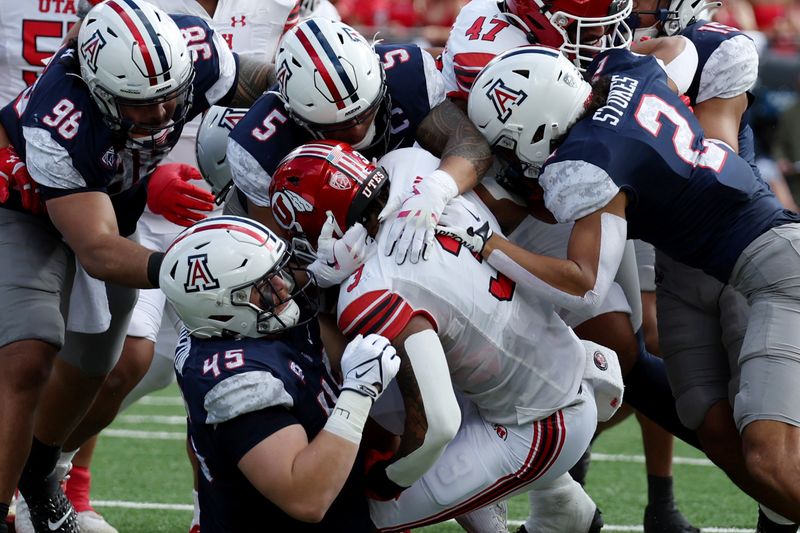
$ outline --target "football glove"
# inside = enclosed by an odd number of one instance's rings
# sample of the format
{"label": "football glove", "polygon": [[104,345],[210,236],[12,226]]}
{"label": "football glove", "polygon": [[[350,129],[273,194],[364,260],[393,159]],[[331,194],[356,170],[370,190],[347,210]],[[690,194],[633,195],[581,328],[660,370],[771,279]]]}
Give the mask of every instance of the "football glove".
{"label": "football glove", "polygon": [[402,487],[389,479],[386,472],[386,468],[393,463],[394,452],[390,451],[381,451],[374,449],[367,449],[365,455],[365,487],[367,497],[374,500],[385,501],[396,500],[407,487]]}
{"label": "football glove", "polygon": [[204,219],[208,216],[200,211],[210,212],[214,207],[214,197],[212,193],[189,183],[190,180],[202,180],[202,175],[197,169],[190,165],[181,163],[169,163],[158,166],[150,176],[147,188],[147,204],[150,210],[155,214],[161,215],[169,221],[181,226],[189,226],[200,220]]}
{"label": "football glove", "polygon": [[444,170],[436,170],[426,177],[417,177],[411,189],[396,197],[391,197],[378,217],[382,221],[399,209],[396,217],[392,222],[383,250],[387,256],[394,254],[397,265],[408,259],[413,263],[419,262],[420,258],[427,260],[433,245],[435,228],[444,209],[448,202],[458,195],[458,188],[452,177]]}
{"label": "football glove", "polygon": [[9,145],[0,149],[0,203],[4,203],[9,199],[11,189],[17,190],[21,197],[22,208],[34,214],[43,212],[44,208],[40,198],[38,185],[33,180],[27,170],[25,163],[21,160],[13,147]]}
{"label": "football glove", "polygon": [[397,354],[395,349],[385,337],[375,334],[371,334],[366,337],[359,335],[352,340],[345,348],[340,365],[344,376],[342,390],[352,390],[369,398],[374,401],[380,396],[397,373],[400,366],[400,358]]}
{"label": "football glove", "polygon": [[367,235],[367,231],[359,222],[348,229],[339,240],[332,235],[337,225],[333,216],[329,214],[321,230],[317,245],[316,260],[308,266],[308,270],[314,275],[317,285],[322,288],[326,288],[340,284],[369,259],[376,252],[376,245],[373,239]]}
{"label": "football glove", "polygon": [[474,253],[481,254],[487,242],[493,233],[488,222],[460,203],[458,207],[454,205],[444,210],[439,224],[436,228],[436,233],[453,238],[465,246]]}

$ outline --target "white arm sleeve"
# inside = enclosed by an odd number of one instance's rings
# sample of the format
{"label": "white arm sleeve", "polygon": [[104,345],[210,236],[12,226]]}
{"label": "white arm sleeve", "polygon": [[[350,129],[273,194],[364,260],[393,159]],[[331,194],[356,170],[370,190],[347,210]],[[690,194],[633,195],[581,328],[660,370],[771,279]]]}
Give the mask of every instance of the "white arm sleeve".
{"label": "white arm sleeve", "polygon": [[521,290],[529,291],[536,297],[551,302],[556,306],[579,313],[586,313],[598,308],[607,296],[622,258],[626,241],[626,220],[610,213],[601,213],[601,236],[599,261],[595,284],[593,288],[580,296],[569,294],[548,284],[521,266],[500,250],[493,250],[488,259],[488,263],[517,283]]}
{"label": "white arm sleeve", "polygon": [[263,168],[259,162],[237,142],[229,138],[227,148],[227,157],[233,180],[237,188],[243,192],[252,203],[260,207],[270,207],[270,200],[268,191],[272,178]]}
{"label": "white arm sleeve", "polygon": [[422,55],[426,82],[426,86],[429,102],[429,107],[432,109],[444,101],[446,96],[445,89],[445,81],[440,71],[437,69],[435,59],[426,51],[421,49]]}
{"label": "white arm sleeve", "polygon": [[416,450],[387,467],[386,472],[388,478],[399,486],[409,487],[427,471],[443,453],[448,443],[455,437],[461,422],[461,413],[452,386],[444,350],[436,333],[431,328],[407,337],[404,346],[415,376],[423,403],[427,425],[427,429],[423,444]]}
{"label": "white arm sleeve", "polygon": [[229,92],[237,78],[236,73],[236,63],[233,55],[230,49],[218,32],[214,32],[213,37],[213,43],[218,57],[219,67],[219,76],[217,80],[206,92],[206,99],[212,106]]}
{"label": "white arm sleeve", "polygon": [[674,82],[680,95],[684,94],[690,87],[698,66],[698,55],[697,50],[693,42],[684,36],[680,36],[684,43],[684,48],[682,52],[667,64],[662,66],[670,79]]}

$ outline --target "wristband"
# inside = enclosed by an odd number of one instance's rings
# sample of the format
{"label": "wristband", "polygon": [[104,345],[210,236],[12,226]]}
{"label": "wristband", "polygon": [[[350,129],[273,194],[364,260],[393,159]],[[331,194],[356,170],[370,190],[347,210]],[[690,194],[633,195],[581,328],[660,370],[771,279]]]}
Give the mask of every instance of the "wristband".
{"label": "wristband", "polygon": [[162,252],[154,252],[148,257],[147,270],[147,278],[149,283],[155,288],[159,288],[159,273],[165,254]]}
{"label": "wristband", "polygon": [[325,430],[338,436],[355,444],[359,444],[361,440],[363,429],[372,405],[372,399],[368,397],[351,390],[342,390],[336,403],[324,427]]}

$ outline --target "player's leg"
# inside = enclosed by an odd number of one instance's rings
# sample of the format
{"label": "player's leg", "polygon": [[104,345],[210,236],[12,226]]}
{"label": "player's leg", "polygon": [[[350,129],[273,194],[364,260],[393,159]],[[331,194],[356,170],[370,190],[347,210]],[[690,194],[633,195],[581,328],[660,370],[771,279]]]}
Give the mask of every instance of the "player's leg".
{"label": "player's leg", "polygon": [[96,436],[86,441],[72,458],[72,467],[66,482],[65,493],[78,514],[78,521],[81,533],[117,533],[117,529],[108,523],[92,506],[90,501],[91,483],[91,475],[90,466],[97,440]]}
{"label": "player's leg", "polygon": [[[800,310],[800,279],[797,266],[800,262],[800,224],[790,224],[770,230],[750,244],[742,253],[731,275],[731,285],[746,297],[750,306],[748,325],[739,360],[740,382],[734,405],[734,418],[741,433],[747,470],[753,478],[793,502],[792,509],[772,508],[788,518],[800,523],[800,486],[797,482],[800,477],[800,390],[797,385],[800,381]],[[787,514],[785,510],[793,510],[795,514]]]}
{"label": "player's leg", "polygon": [[[386,502],[370,501],[371,517],[380,530],[397,531],[443,521],[507,498],[516,493],[527,492],[536,483],[549,484],[562,475],[575,463],[586,447],[595,429],[597,417],[596,405],[585,386],[572,405],[543,420],[516,426],[489,423],[482,419],[473,405],[462,401],[462,425],[457,435],[434,466],[396,500]],[[575,520],[584,518],[573,514],[561,517],[570,523],[560,530],[582,532],[582,528],[574,529]]]}
{"label": "player's leg", "polygon": [[[0,493],[0,527],[4,527],[8,505],[23,472],[46,476],[57,460],[58,449],[33,440],[34,416],[58,350],[64,344],[65,316],[74,270],[74,258],[58,235],[53,233],[46,222],[25,214],[3,209],[0,213],[0,270],[0,314],[4,323],[0,336],[0,414]],[[55,490],[48,492],[34,483],[25,483],[26,493],[43,498],[56,497]],[[30,461],[26,461],[32,448],[45,448],[45,453]]]}

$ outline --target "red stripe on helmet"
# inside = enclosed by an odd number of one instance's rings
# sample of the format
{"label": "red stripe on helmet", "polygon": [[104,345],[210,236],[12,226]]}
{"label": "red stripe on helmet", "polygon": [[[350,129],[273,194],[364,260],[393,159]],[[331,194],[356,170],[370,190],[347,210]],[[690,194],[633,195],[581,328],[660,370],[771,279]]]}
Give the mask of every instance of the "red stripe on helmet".
{"label": "red stripe on helmet", "polygon": [[343,109],[345,106],[343,99],[330,74],[320,58],[319,55],[302,30],[298,30],[296,34],[303,47],[309,55],[328,89],[330,91],[338,109]]}
{"label": "red stripe on helmet", "polygon": [[153,86],[158,84],[157,76],[151,55],[143,36],[133,21],[125,10],[118,4],[112,0],[106,4],[118,14],[130,31],[134,38],[142,55],[148,75],[150,85]]}

